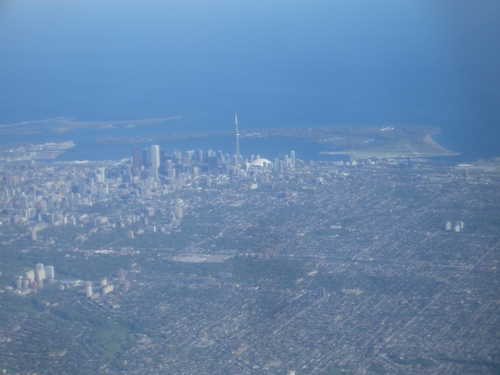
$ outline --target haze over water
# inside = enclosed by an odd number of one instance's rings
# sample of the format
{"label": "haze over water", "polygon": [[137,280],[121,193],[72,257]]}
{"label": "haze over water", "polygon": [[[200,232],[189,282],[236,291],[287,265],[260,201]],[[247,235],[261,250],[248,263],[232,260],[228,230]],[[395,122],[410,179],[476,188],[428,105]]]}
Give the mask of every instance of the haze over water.
{"label": "haze over water", "polygon": [[[83,121],[120,120],[181,116],[181,120],[164,123],[161,127],[143,127],[145,133],[156,134],[160,131],[225,130],[232,128],[234,112],[238,112],[242,128],[256,128],[343,125],[393,125],[410,124],[442,127],[443,132],[435,139],[450,150],[461,152],[463,160],[500,156],[500,51],[500,2],[481,0],[472,2],[451,0],[377,1],[212,1],[102,0],[48,1],[0,1],[0,124],[67,116]],[[114,133],[111,128],[104,133],[83,131],[67,132],[63,138],[86,141]],[[1,143],[19,140],[5,136]],[[124,131],[115,136],[128,136]]]}

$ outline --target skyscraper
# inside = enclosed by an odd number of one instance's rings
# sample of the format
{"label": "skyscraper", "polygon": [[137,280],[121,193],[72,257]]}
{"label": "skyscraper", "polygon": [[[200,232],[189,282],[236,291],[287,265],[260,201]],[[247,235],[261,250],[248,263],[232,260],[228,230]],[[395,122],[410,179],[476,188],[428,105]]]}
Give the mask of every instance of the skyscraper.
{"label": "skyscraper", "polygon": [[148,168],[150,163],[150,153],[148,149],[146,148],[147,149],[143,149],[142,156],[142,165],[146,168]]}
{"label": "skyscraper", "polygon": [[106,182],[105,181],[105,168],[99,168],[97,172],[96,171],[96,176],[97,182],[102,183]]}
{"label": "skyscraper", "polygon": [[93,294],[92,285],[92,283],[90,282],[86,282],[85,290],[87,298],[91,298]]}
{"label": "skyscraper", "polygon": [[132,150],[132,168],[136,171],[140,169],[141,162],[140,161],[140,155],[139,148],[137,147],[133,147]]}
{"label": "skyscraper", "polygon": [[151,166],[154,168],[158,169],[160,165],[160,149],[158,145],[152,145],[151,148]]}
{"label": "skyscraper", "polygon": [[295,153],[294,151],[291,151],[291,167],[294,168],[295,168],[296,164]]}
{"label": "skyscraper", "polygon": [[55,278],[55,276],[54,267],[52,266],[48,266],[45,268],[46,272],[46,277],[49,278]]}

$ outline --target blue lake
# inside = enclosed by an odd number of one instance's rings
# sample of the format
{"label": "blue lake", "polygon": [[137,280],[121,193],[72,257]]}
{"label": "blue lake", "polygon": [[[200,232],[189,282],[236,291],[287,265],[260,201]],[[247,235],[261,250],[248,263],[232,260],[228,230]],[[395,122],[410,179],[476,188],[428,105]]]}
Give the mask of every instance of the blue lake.
{"label": "blue lake", "polygon": [[[0,125],[63,116],[85,121],[106,121],[178,116],[183,118],[162,125],[125,129],[96,130],[82,129],[61,134],[51,133],[22,137],[2,136],[0,143],[13,143],[26,141],[73,140],[78,144],[62,158],[128,158],[131,145],[99,146],[94,141],[101,136],[132,136],[184,131],[232,129],[234,112],[239,113],[241,128],[310,127],[334,125],[367,125],[371,126],[408,124],[438,126],[444,131],[434,138],[449,149],[463,153],[454,160],[467,161],[500,155],[500,50],[497,45],[500,38],[500,3],[496,1],[465,2],[420,0],[399,2],[393,1],[312,2],[298,1],[249,2],[219,1],[100,0],[48,1],[0,1]],[[314,155],[323,150],[318,145],[280,140],[242,140],[242,153],[288,152],[294,146],[298,155]],[[171,144],[160,144],[165,149],[212,149],[233,152],[234,140],[193,139]]]}

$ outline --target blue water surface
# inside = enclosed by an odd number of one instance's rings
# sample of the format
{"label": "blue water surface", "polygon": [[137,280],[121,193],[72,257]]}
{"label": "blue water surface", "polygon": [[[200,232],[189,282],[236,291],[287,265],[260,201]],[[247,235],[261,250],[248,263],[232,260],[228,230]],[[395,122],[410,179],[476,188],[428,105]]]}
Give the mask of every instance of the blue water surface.
{"label": "blue water surface", "polygon": [[[80,146],[65,157],[85,158],[84,152],[107,159],[111,149],[96,145],[95,140],[103,136],[129,136],[158,134],[164,132],[232,129],[234,112],[238,112],[241,127],[246,129],[338,125],[396,125],[407,124],[437,126],[443,130],[435,139],[448,148],[463,153],[456,160],[472,160],[500,155],[500,47],[500,1],[414,0],[290,1],[112,0],[0,0],[0,125],[63,116],[85,121],[108,121],[180,116],[180,120],[139,128],[87,129],[58,134],[52,132],[22,137],[2,136],[1,143],[58,139],[73,140]],[[130,156],[130,145],[115,148],[117,158]],[[184,144],[188,148],[219,148],[213,145]]]}

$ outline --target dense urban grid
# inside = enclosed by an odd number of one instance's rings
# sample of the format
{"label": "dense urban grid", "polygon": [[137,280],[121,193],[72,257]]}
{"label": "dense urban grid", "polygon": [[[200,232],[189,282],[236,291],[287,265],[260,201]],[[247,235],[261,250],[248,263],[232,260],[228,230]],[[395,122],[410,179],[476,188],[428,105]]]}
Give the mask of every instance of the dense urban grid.
{"label": "dense urban grid", "polygon": [[340,162],[313,162],[300,160],[293,152],[270,161],[258,155],[247,157],[200,150],[166,154],[156,144],[145,150],[133,147],[130,160],[100,162],[56,162],[45,156],[72,146],[51,144],[17,148],[0,163],[0,288],[0,370],[7,374],[369,374],[494,374],[500,372],[500,313],[498,262],[500,258],[500,159],[457,165],[416,158],[369,158]]}

